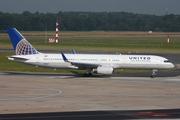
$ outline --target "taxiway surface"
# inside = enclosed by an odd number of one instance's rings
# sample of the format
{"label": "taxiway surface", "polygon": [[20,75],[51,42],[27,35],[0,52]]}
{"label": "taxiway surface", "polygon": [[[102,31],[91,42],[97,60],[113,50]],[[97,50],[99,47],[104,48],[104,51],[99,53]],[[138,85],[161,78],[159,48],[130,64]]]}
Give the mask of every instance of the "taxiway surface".
{"label": "taxiway surface", "polygon": [[[164,54],[158,53],[155,55],[160,55],[166,57],[176,64],[177,68],[173,70],[162,71],[158,71],[157,77],[153,79],[149,77],[151,73],[124,73],[114,74],[111,76],[107,76],[95,75],[89,78],[87,77],[81,77],[81,74],[61,73],[44,73],[22,72],[0,71],[0,118],[3,119],[33,119],[46,118],[50,119],[57,118],[57,119],[64,118],[71,119],[78,118],[75,114],[82,114],[78,117],[86,119],[93,118],[111,119],[128,118],[126,119],[135,118],[143,118],[144,114],[142,114],[138,117],[137,113],[143,110],[150,110],[152,114],[147,113],[150,111],[144,113],[151,118],[154,114],[156,118],[159,114],[160,115],[171,118],[174,114],[179,119],[180,109],[180,67],[179,54]],[[164,111],[161,114],[156,112],[157,109]],[[21,113],[34,113],[32,114],[19,114]],[[80,111],[88,111],[86,112],[78,112]],[[32,115],[36,115],[36,117],[32,117]],[[131,116],[127,117],[128,113]],[[20,116],[18,117],[12,117],[14,116]],[[77,113],[73,113],[73,111]]]}
{"label": "taxiway surface", "polygon": [[[157,77],[153,79],[149,77],[136,77],[110,76],[102,77],[104,76],[97,76],[89,78],[85,78],[75,74],[70,74],[39,73],[17,72],[1,72],[0,82],[0,113],[24,113],[47,112],[74,111],[104,110],[129,110],[152,109],[169,109],[180,108],[180,76],[178,75],[179,71],[177,70],[177,74],[171,77]],[[168,73],[170,76],[171,72]]]}

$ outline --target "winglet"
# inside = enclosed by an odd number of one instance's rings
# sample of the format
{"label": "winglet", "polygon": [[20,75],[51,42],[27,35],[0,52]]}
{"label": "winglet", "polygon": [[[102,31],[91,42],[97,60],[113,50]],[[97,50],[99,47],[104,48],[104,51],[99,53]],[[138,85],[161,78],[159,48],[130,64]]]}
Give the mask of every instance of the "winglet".
{"label": "winglet", "polygon": [[75,54],[76,54],[75,50],[73,49],[72,48],[72,53]]}
{"label": "winglet", "polygon": [[62,51],[61,54],[63,58],[63,59],[65,62],[69,62],[69,61],[66,57]]}

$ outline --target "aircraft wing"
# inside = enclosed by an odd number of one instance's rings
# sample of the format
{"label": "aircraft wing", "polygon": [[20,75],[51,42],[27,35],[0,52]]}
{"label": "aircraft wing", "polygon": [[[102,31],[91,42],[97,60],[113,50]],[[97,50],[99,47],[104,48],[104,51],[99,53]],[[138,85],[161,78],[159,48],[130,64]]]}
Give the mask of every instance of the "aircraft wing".
{"label": "aircraft wing", "polygon": [[87,63],[79,62],[70,62],[71,64],[77,66],[77,67],[81,67],[85,68],[83,67],[88,68],[86,67],[91,68],[96,68],[100,65],[98,64]]}
{"label": "aircraft wing", "polygon": [[71,64],[80,68],[96,68],[100,65],[98,64],[91,63],[79,62],[72,62],[67,59],[65,55],[61,52],[62,56],[64,61],[67,62],[71,63]]}

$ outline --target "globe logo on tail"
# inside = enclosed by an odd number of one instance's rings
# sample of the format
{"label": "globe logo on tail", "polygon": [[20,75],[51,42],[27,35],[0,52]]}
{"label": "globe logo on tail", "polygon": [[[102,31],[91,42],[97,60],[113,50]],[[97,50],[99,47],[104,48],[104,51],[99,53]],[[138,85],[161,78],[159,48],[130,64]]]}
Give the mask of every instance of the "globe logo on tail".
{"label": "globe logo on tail", "polygon": [[24,39],[20,41],[19,42],[16,47],[16,54],[19,55],[25,55],[38,54],[37,50],[26,40]]}

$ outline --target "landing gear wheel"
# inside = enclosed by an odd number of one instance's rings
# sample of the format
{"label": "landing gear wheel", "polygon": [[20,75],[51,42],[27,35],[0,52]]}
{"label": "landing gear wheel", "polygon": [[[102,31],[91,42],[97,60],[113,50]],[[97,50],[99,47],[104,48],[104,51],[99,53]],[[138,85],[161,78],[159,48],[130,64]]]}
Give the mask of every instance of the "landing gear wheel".
{"label": "landing gear wheel", "polygon": [[156,75],[151,75],[151,78],[154,78],[155,76]]}
{"label": "landing gear wheel", "polygon": [[83,74],[83,77],[91,77],[92,75],[92,73],[86,74],[87,73]]}
{"label": "landing gear wheel", "polygon": [[153,69],[152,72],[151,78],[155,78],[157,70],[155,69]]}
{"label": "landing gear wheel", "polygon": [[92,76],[92,72],[91,74],[92,68],[86,68],[86,73],[82,76],[84,77],[88,77]]}

